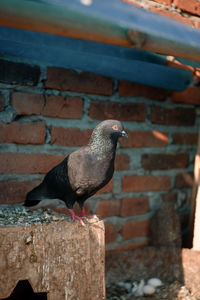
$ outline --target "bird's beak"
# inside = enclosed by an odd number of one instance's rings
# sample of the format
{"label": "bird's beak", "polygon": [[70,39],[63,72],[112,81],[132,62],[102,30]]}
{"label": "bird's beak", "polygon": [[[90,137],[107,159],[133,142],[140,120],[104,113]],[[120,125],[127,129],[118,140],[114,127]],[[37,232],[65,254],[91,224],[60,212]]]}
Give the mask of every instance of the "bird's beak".
{"label": "bird's beak", "polygon": [[124,131],[124,130],[121,132],[122,136],[123,137],[129,138],[128,137],[127,133]]}

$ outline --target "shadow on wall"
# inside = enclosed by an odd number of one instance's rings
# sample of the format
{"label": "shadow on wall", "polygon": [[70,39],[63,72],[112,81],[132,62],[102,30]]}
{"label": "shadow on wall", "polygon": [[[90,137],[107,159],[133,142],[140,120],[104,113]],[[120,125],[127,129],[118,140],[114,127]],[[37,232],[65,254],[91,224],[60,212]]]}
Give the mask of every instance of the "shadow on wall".
{"label": "shadow on wall", "polygon": [[[121,281],[129,281],[133,282],[135,281],[140,282],[143,278],[146,282],[150,278],[159,278],[166,285],[175,282],[180,283],[180,288],[184,283],[184,275],[182,263],[182,251],[181,246],[182,242],[181,237],[180,220],[175,208],[175,204],[172,198],[164,200],[158,212],[156,212],[151,221],[151,245],[146,247],[141,247],[131,251],[112,251],[114,250],[107,251],[106,258],[106,271],[107,283],[115,283]],[[179,291],[177,288],[177,296]]]}

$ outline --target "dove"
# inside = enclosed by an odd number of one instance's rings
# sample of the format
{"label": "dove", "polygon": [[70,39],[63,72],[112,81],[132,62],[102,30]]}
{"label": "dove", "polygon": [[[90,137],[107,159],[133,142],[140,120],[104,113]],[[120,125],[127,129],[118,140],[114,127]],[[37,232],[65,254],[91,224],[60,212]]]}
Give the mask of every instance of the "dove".
{"label": "dove", "polygon": [[[94,129],[89,140],[88,144],[71,153],[60,163],[49,171],[45,176],[42,182],[37,186],[27,193],[24,205],[27,207],[34,209],[42,207],[43,208],[59,206],[64,204],[69,209],[70,215],[73,220],[78,219],[83,226],[83,222],[82,220],[88,217],[92,217],[92,215],[87,215],[83,205],[85,201],[108,183],[112,178],[114,171],[114,162],[116,154],[117,142],[120,137],[128,137],[121,122],[114,120],[105,120],[98,124]],[[73,206],[77,202],[81,210],[81,216],[74,213]]]}

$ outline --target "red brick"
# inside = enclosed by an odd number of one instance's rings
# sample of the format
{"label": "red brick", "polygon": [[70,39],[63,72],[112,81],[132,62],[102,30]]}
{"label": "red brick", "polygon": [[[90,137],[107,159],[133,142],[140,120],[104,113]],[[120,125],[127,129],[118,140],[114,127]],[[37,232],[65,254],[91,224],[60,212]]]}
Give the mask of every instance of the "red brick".
{"label": "red brick", "polygon": [[174,0],[174,5],[180,9],[182,10],[196,15],[200,15],[200,2],[197,0],[189,0],[191,1],[185,0]]}
{"label": "red brick", "polygon": [[82,99],[78,97],[72,97],[52,96],[47,96],[46,99],[45,105],[43,111],[40,113],[45,116],[62,118],[77,119],[81,119],[82,117],[82,112],[83,108]]}
{"label": "red brick", "polygon": [[5,101],[6,103],[5,98],[1,93],[0,96],[0,111],[3,111],[5,106]]}
{"label": "red brick", "polygon": [[39,80],[40,74],[40,68],[37,66],[35,66],[23,63],[15,62],[4,60],[0,60],[0,81],[4,83],[13,84],[27,85],[30,86],[36,85]]}
{"label": "red brick", "polygon": [[169,6],[171,6],[172,0],[152,0],[155,2]]}
{"label": "red brick", "polygon": [[150,224],[149,220],[137,221],[138,220],[134,220],[130,221],[126,221],[123,227],[120,232],[121,232],[123,240],[126,240],[134,238],[143,237],[148,237],[149,235],[150,228]]}
{"label": "red brick", "polygon": [[136,197],[132,198],[126,198],[122,199],[120,214],[121,217],[126,217],[134,215],[145,214],[149,211],[150,207],[149,206],[148,197]]}
{"label": "red brick", "polygon": [[113,182],[111,179],[108,184],[98,191],[97,194],[111,193],[113,188]]}
{"label": "red brick", "polygon": [[128,250],[132,250],[138,248],[143,247],[148,245],[148,241],[143,241],[139,242],[133,242],[119,246],[111,249],[121,251]]}
{"label": "red brick", "polygon": [[73,119],[81,119],[82,115],[82,99],[78,97],[73,97],[51,96],[47,96],[45,100],[44,95],[37,94],[17,93],[12,94],[12,105],[15,110],[21,115],[42,115],[50,117],[68,118]]}
{"label": "red brick", "polygon": [[197,29],[200,29],[200,18],[195,18],[193,21],[194,25]]}
{"label": "red brick", "polygon": [[45,84],[46,88],[62,90],[84,93],[92,94],[105,95],[112,95],[112,79],[103,76],[90,73],[84,72],[79,73],[73,70],[65,69],[63,68],[49,67],[47,73],[47,80]]}
{"label": "red brick", "polygon": [[182,63],[173,57],[171,56],[167,56],[166,59],[166,64],[167,66],[176,68],[183,69],[191,71],[192,74],[196,73],[195,72],[195,68],[189,65],[186,65]]}
{"label": "red brick", "polygon": [[[69,209],[66,207],[59,208],[57,207],[52,207],[53,210],[61,214],[71,215],[70,214]],[[80,214],[80,209],[79,205],[75,203],[74,207],[73,205],[73,209],[75,213],[76,214]],[[89,203],[85,202],[87,203],[84,203],[84,207],[87,213],[91,212],[90,211],[90,207]]]}
{"label": "red brick", "polygon": [[157,88],[149,86],[136,83],[127,81],[120,81],[119,84],[119,93],[121,96],[128,97],[145,97],[147,98],[161,101],[166,99],[166,98],[169,93],[170,92],[164,89],[158,88]]}
{"label": "red brick", "polygon": [[169,190],[169,192],[163,195],[162,196],[163,201],[172,202],[175,204],[176,207],[177,199],[177,193],[173,192],[170,192]]}
{"label": "red brick", "polygon": [[136,121],[141,122],[145,120],[146,114],[146,107],[144,104],[128,103],[103,102],[99,101],[92,101],[90,106],[89,115],[92,119],[102,120],[107,119],[113,119],[129,121]]}
{"label": "red brick", "polygon": [[198,135],[195,133],[174,133],[173,136],[173,144],[177,144],[192,145],[197,145]]}
{"label": "red brick", "polygon": [[44,96],[40,94],[34,94],[22,93],[18,92],[12,94],[12,98],[11,103],[14,109],[21,115],[40,115],[43,109],[44,105]]}
{"label": "red brick", "polygon": [[189,158],[188,154],[186,153],[181,153],[177,154],[143,154],[142,157],[142,167],[146,170],[166,170],[180,168],[186,168],[188,164]]}
{"label": "red brick", "polygon": [[33,188],[41,182],[39,181],[34,180],[34,181],[14,182],[0,182],[0,203],[15,203],[24,202],[27,192],[31,190]]}
{"label": "red brick", "polygon": [[130,4],[138,7],[142,7],[143,6],[133,0],[123,0],[121,1],[126,2]]}
{"label": "red brick", "polygon": [[35,124],[29,123],[19,123],[16,122],[8,124],[0,123],[0,142],[5,143],[27,144],[43,144],[45,139],[45,125],[42,123]]}
{"label": "red brick", "polygon": [[[66,207],[58,208],[60,207],[52,207],[51,209],[61,214],[70,215],[69,209]],[[75,213],[77,214],[77,211],[76,210],[77,206],[74,206],[73,208]],[[79,210],[78,213],[80,212]]]}
{"label": "red brick", "polygon": [[168,190],[171,188],[170,177],[168,176],[154,176],[150,175],[138,176],[134,175],[136,176],[125,176],[122,181],[122,188],[123,192],[138,192],[157,191]]}
{"label": "red brick", "polygon": [[195,121],[195,110],[192,108],[179,108],[169,109],[155,106],[151,108],[150,120],[153,123],[164,125],[186,126],[190,126],[194,125]]}
{"label": "red brick", "polygon": [[114,199],[116,200],[111,200],[99,201],[98,206],[96,212],[97,215],[101,218],[106,218],[112,216],[119,216],[120,210],[121,201],[118,199]]}
{"label": "red brick", "polygon": [[111,243],[116,241],[117,237],[117,229],[115,225],[111,224],[106,224],[105,227],[105,242],[107,243]]}
{"label": "red brick", "polygon": [[193,185],[193,174],[191,173],[183,172],[185,173],[181,173],[176,176],[175,183],[175,187],[179,189],[181,188],[185,188],[192,187]]}
{"label": "red brick", "polygon": [[184,91],[180,92],[173,92],[172,95],[172,99],[174,102],[178,102],[187,104],[192,105],[200,105],[200,87],[194,86],[192,86],[190,87]]}
{"label": "red brick", "polygon": [[[197,68],[195,69],[195,75],[199,83],[200,83],[200,68]],[[199,27],[198,27],[200,29],[200,20],[199,20]],[[200,19],[200,18],[199,18]]]}
{"label": "red brick", "polygon": [[87,144],[91,135],[92,131],[92,130],[89,129],[85,130],[81,130],[77,128],[67,128],[57,127],[53,127],[51,130],[51,144],[55,144],[67,146],[82,146]]}
{"label": "red brick", "polygon": [[36,154],[14,153],[0,153],[0,163],[1,167],[0,170],[0,174],[29,174],[46,173],[52,168],[63,160],[65,156],[58,156],[46,154]]}
{"label": "red brick", "polygon": [[118,170],[125,170],[129,169],[129,164],[130,160],[128,155],[122,154],[118,154],[117,156],[116,154],[115,165],[115,169]]}
{"label": "red brick", "polygon": [[155,147],[163,147],[167,146],[169,140],[168,133],[155,130],[149,131],[142,131],[130,130],[126,130],[126,131],[128,135],[128,139],[120,139],[120,145],[122,148],[126,148]]}
{"label": "red brick", "polygon": [[163,8],[153,6],[149,5],[148,8],[149,10],[160,14],[175,20],[189,25],[192,26],[193,26],[193,22],[190,19],[179,14],[178,13],[163,9]]}

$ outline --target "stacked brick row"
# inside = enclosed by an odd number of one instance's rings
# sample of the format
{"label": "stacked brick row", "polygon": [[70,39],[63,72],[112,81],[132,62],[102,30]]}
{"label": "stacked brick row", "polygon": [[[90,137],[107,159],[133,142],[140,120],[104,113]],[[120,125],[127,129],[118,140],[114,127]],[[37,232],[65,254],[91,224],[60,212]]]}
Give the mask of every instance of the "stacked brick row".
{"label": "stacked brick row", "polygon": [[[127,140],[121,140],[117,151],[116,164],[116,171],[112,181],[96,195],[87,201],[87,208],[101,217],[105,219],[107,247],[113,249],[130,249],[147,244],[149,240],[149,228],[150,220],[156,209],[160,206],[161,202],[172,198],[177,206],[184,224],[184,214],[188,212],[188,204],[191,191],[193,166],[196,149],[199,120],[198,111],[200,100],[195,94],[187,95],[188,91],[178,93],[128,82],[89,73],[37,64],[34,65],[27,61],[5,57],[0,60],[0,196],[0,203],[12,203],[23,202],[28,191],[40,182],[47,171],[58,163],[68,154],[82,145],[86,144],[93,129],[102,119],[117,119],[122,121],[129,136]],[[200,96],[200,89],[197,84],[195,87]]]}
{"label": "stacked brick row", "polygon": [[200,4],[199,0],[189,0],[191,1],[185,0],[122,0],[124,1],[151,11],[168,17],[191,26],[195,27],[199,29],[200,27]]}

